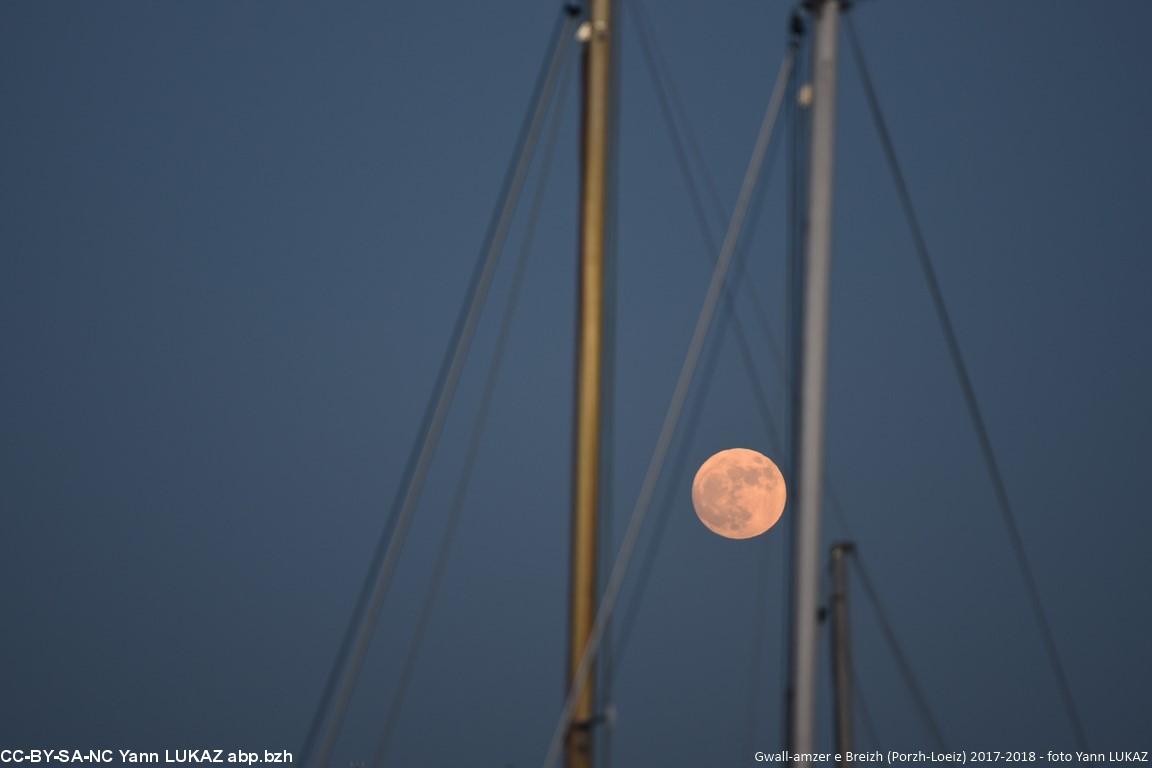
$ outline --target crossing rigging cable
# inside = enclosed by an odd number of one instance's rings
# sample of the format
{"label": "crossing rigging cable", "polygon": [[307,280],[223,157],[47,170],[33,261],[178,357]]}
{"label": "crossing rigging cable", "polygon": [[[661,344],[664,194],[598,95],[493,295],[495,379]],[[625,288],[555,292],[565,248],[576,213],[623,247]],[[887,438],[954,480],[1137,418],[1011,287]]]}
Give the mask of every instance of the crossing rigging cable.
{"label": "crossing rigging cable", "polygon": [[[849,558],[859,573],[861,582],[872,606],[887,644],[895,659],[906,686],[926,727],[936,742],[937,747],[943,750],[945,743],[942,732],[909,660],[897,636],[882,600],[861,560],[858,542]],[[839,526],[847,539],[857,542],[845,515],[842,505],[830,478],[826,476],[826,493],[833,522]],[[872,731],[875,742],[874,727],[870,724],[871,718],[862,696],[859,682],[855,677],[855,667],[852,665],[853,685],[868,730]]]}
{"label": "crossing rigging cable", "polygon": [[873,749],[881,749],[881,742],[878,737],[871,711],[861,689],[854,664],[851,668],[853,697],[857,712],[868,736]]}
{"label": "crossing rigging cable", "polygon": [[[735,315],[733,295],[730,288],[723,298],[718,329],[703,370],[698,392],[687,417],[658,512],[656,526],[645,548],[629,603],[625,606],[615,646],[618,659],[624,658],[638,614],[643,595],[669,518],[668,511],[680,477],[685,469],[690,447],[713,372],[724,329],[729,321],[733,323],[743,351],[748,349],[739,316]],[[699,157],[698,145],[685,115],[671,106],[679,103],[674,83],[669,76],[638,0],[633,0],[624,6],[633,12],[642,53],[655,89],[659,105],[672,139],[677,161],[687,185],[694,213],[706,245],[714,249],[711,228],[687,148]],[[927,723],[939,733],[937,726],[906,656],[903,652],[878,594],[872,589],[869,596],[882,620],[890,646],[898,657],[916,705]],[[749,350],[743,359],[751,380],[757,404],[772,441],[780,449],[785,448],[768,406],[763,382]],[[792,181],[794,202],[802,201],[802,112],[793,103],[790,116],[793,122],[792,140]],[[789,253],[802,247],[803,217],[797,207],[790,211]],[[829,506],[834,520],[851,539],[851,531],[842,507],[829,479]],[[874,743],[878,743],[870,713],[857,683],[857,701],[866,728]],[[705,182],[711,182],[706,166],[700,158],[697,163]],[[798,38],[804,29],[793,24],[793,35]],[[713,201],[719,206],[714,184],[707,184],[713,191]],[[794,307],[788,313],[791,318],[798,310]],[[793,319],[790,323],[793,330],[799,325]],[[775,358],[779,369],[781,361],[778,352]],[[794,267],[791,273],[798,276],[800,270]],[[765,324],[765,331],[770,335],[772,330]]]}
{"label": "crossing rigging cable", "polygon": [[[636,620],[644,591],[668,521],[673,497],[679,490],[679,480],[686,469],[692,442],[713,377],[724,333],[730,324],[734,327],[756,404],[770,441],[778,450],[783,448],[779,430],[768,403],[767,391],[754,359],[735,305],[735,290],[729,285],[721,300],[718,326],[703,365],[702,378],[680,435],[678,449],[673,459],[661,502],[657,507],[656,526],[644,550],[630,601],[624,608],[615,645],[618,658],[623,659]],[[702,254],[709,260],[716,247],[693,169],[683,148],[697,143],[685,116],[678,117],[669,105],[676,101],[674,83],[660,63],[658,51],[636,0],[624,5],[634,9],[637,31],[665,122],[673,142],[679,167],[686,184],[706,249]],[[761,206],[753,205],[742,242],[746,245],[756,223]],[[747,254],[747,247],[737,250],[732,271],[738,270]],[[762,175],[770,173],[773,154],[768,155]],[[740,281],[753,293],[755,289],[746,281]],[[701,174],[710,179],[701,161]],[[771,327],[765,327],[765,332],[771,340]]]}
{"label": "crossing rigging cable", "polygon": [[568,695],[554,730],[544,764],[548,768],[555,763],[577,699],[584,690],[592,663],[602,641],[606,623],[612,613],[668,451],[686,400],[700,356],[727,279],[732,260],[760,174],[780,108],[794,58],[791,48],[781,65],[721,251],[719,256],[650,462],[601,601],[588,639],[574,674]]}
{"label": "crossing rigging cable", "polygon": [[[702,179],[715,218],[722,223],[726,217],[726,211],[717,191],[715,182],[702,155],[699,144],[655,37],[651,31],[644,5],[640,0],[631,0],[623,5],[634,21],[642,54],[665,123],[669,131],[678,164],[687,184],[693,210],[707,250],[702,255],[713,263],[717,244],[696,179]],[[762,299],[751,280],[745,279],[743,261],[733,265],[739,286],[744,288],[765,334],[770,354],[779,371],[783,371],[783,357]],[[743,324],[737,316],[734,321],[744,363],[752,375],[758,376],[754,357],[749,349]],[[725,288],[723,311],[735,305],[735,291],[730,285]],[[757,215],[761,207],[753,205],[752,215]]]}
{"label": "crossing rigging cable", "polygon": [[401,670],[399,679],[392,693],[372,763],[375,768],[382,768],[386,763],[387,753],[444,578],[469,487],[478,458],[519,298],[541,211],[563,114],[572,60],[570,56],[565,59],[547,137],[544,146],[534,194],[530,205],[520,250],[515,265],[494,348],[484,382],[481,398],[468,438],[464,464],[451,498],[447,520],[439,545],[430,581]]}
{"label": "crossing rigging cable", "polygon": [[919,712],[938,749],[942,751],[946,749],[943,734],[928,704],[927,700],[904,651],[898,640],[871,580],[857,552],[849,559],[854,565],[861,584],[873,607],[885,639],[896,661],[901,674]]}
{"label": "crossing rigging cable", "polygon": [[[622,657],[638,615],[644,592],[670,516],[671,501],[678,488],[679,479],[685,470],[692,440],[711,381],[724,332],[731,320],[743,366],[750,376],[754,401],[767,430],[770,442],[781,456],[788,450],[771,412],[765,387],[740,318],[736,313],[733,292],[730,288],[725,296],[719,328],[704,366],[703,377],[692,409],[689,413],[658,514],[656,526],[646,546],[617,641],[617,651]],[[663,115],[672,139],[676,158],[687,184],[694,213],[709,253],[715,249],[707,214],[691,170],[694,160],[719,217],[723,219],[724,211],[677,92],[647,19],[643,3],[639,0],[633,0],[625,5],[635,21],[641,50]],[[792,263],[802,240],[802,218],[795,202],[801,200],[800,174],[802,141],[796,102],[796,82],[803,61],[797,61],[788,88],[788,116],[791,127],[791,201],[787,242],[789,257],[786,284],[789,297],[797,290],[792,276],[800,273]],[[786,364],[753,283],[746,279],[739,282],[747,289],[764,333],[785,393],[789,392],[787,370],[794,365],[791,343]],[[798,47],[804,38],[805,28],[801,17],[796,12],[789,21],[791,44]],[[785,613],[782,626],[789,626],[791,615],[787,593],[781,604]],[[781,557],[785,575],[783,584],[790,583],[791,575],[787,557]],[[760,607],[755,626],[763,628],[767,602]],[[749,691],[749,712],[755,710],[755,687]],[[791,307],[787,313],[786,326],[796,328]],[[738,256],[737,275],[743,268],[743,259]],[[758,668],[760,656],[754,655],[752,668]],[[786,678],[791,666],[784,657]]]}
{"label": "crossing rigging cable", "polygon": [[1042,641],[1056,680],[1058,689],[1079,748],[1087,750],[1086,734],[1040,593],[1039,586],[1025,549],[1019,525],[1011,503],[1007,488],[959,341],[947,307],[921,225],[880,104],[850,13],[845,18],[848,36],[875,126],[896,187],[897,194],[910,228],[919,262],[946,344],[993,488],[997,503],[1006,528],[1010,545],[1024,580],[1030,605],[1042,636]]}
{"label": "crossing rigging cable", "polygon": [[479,319],[540,134],[544,116],[556,88],[557,76],[571,41],[578,10],[566,5],[556,22],[520,133],[481,249],[418,434],[411,451],[390,515],[326,684],[304,748],[305,765],[326,768],[354,688],[418,500],[472,342]]}
{"label": "crossing rigging cable", "polygon": [[[800,318],[802,314],[803,281],[802,258],[805,243],[806,187],[806,141],[808,134],[805,118],[808,110],[800,104],[800,83],[807,83],[806,56],[799,57],[788,99],[789,108],[787,117],[789,134],[787,225],[785,238],[784,317],[786,363],[784,371],[787,421],[786,426],[785,468],[787,484],[795,486],[796,420],[800,409],[798,380],[800,349]],[[781,717],[781,731],[789,740],[793,731],[792,719],[794,656],[794,571],[792,546],[786,546],[780,561],[784,598],[780,601],[781,615],[780,625],[784,632],[784,651],[781,655],[781,679],[785,681]],[[807,28],[800,7],[795,7],[791,13],[790,28],[794,39],[805,41]],[[780,532],[785,541],[794,542],[795,533],[792,515],[783,518]]]}

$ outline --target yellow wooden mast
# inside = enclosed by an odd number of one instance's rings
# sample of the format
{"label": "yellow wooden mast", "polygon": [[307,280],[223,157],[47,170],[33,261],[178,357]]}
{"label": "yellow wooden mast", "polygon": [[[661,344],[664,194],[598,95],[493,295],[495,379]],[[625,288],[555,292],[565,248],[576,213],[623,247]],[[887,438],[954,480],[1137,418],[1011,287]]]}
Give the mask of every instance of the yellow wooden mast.
{"label": "yellow wooden mast", "polygon": [[[608,233],[613,94],[613,0],[590,0],[588,20],[581,30],[583,44],[582,180],[580,230],[573,505],[572,509],[568,684],[571,689],[594,623],[598,598],[598,521],[600,453],[602,441],[602,411],[605,347],[605,264]],[[565,765],[569,768],[590,768],[593,764],[594,666],[573,708],[565,742]]]}

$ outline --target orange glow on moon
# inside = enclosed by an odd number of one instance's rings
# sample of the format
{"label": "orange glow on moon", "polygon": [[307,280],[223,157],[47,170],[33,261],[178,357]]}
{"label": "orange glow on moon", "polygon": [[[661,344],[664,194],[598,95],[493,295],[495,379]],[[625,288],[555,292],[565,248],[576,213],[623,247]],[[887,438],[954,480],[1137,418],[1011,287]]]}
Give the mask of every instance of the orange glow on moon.
{"label": "orange glow on moon", "polygon": [[760,535],[776,524],[782,515],[786,500],[786,485],[780,470],[772,460],[756,451],[742,448],[734,448],[718,452],[704,462],[696,474],[692,486],[692,499],[696,514],[704,525],[718,535],[733,539],[745,539]]}

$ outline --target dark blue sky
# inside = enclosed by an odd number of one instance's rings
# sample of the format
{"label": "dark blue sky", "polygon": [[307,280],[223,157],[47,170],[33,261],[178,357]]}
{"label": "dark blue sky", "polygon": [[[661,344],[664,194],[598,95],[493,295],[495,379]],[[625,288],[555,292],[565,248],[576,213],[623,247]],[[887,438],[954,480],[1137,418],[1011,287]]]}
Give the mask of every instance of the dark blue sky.
{"label": "dark blue sky", "polygon": [[[0,651],[7,661],[0,716],[2,746],[299,748],[415,434],[557,9],[555,3],[22,3],[0,6],[0,509]],[[1152,720],[1147,495],[1140,490],[1152,452],[1149,267],[1152,109],[1147,38],[1152,9],[1146,2],[932,3],[874,0],[853,11],[913,191],[1092,747],[1146,750]],[[866,563],[950,746],[971,749],[1071,749],[1072,738],[851,61],[843,49],[838,143],[828,427],[828,469]],[[576,178],[575,89],[569,89],[566,124],[470,504],[392,752],[399,766],[540,763],[561,701],[565,632]],[[755,747],[778,748],[783,536],[728,543],[707,532],[692,516],[684,475],[628,653],[618,664],[616,765],[747,765]],[[620,516],[631,509],[702,298],[708,274],[683,184],[632,32],[624,28],[621,70],[616,496]],[[727,205],[732,203],[785,44],[785,3],[651,1],[648,13]],[[488,312],[338,753],[339,764],[369,759],[436,548],[495,331]],[[869,606],[857,590],[853,616],[859,679],[883,748],[930,746]],[[719,448],[746,445],[774,456],[734,345],[725,345],[689,456],[693,467]],[[776,163],[749,258],[749,274],[783,332],[784,165]],[[781,422],[783,401],[764,335],[742,303]],[[749,679],[756,621],[768,622],[758,679]]]}

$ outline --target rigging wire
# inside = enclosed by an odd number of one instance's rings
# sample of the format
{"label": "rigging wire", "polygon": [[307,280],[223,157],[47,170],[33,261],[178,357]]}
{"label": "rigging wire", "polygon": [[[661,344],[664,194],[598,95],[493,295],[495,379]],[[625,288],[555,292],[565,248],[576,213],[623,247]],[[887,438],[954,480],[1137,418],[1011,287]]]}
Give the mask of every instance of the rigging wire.
{"label": "rigging wire", "polygon": [[765,639],[767,635],[768,603],[768,542],[757,542],[761,549],[760,556],[756,559],[755,579],[756,585],[753,610],[755,618],[750,643],[752,660],[748,674],[746,710],[747,718],[745,734],[741,755],[745,756],[754,753],[757,734],[761,731],[759,727],[758,710],[760,688],[757,684],[760,679],[765,653]]}
{"label": "rigging wire", "polygon": [[[696,171],[703,180],[713,212],[722,223],[726,218],[726,207],[721,200],[715,180],[704,157],[679,93],[670,74],[670,69],[659,45],[657,37],[652,32],[647,10],[642,0],[626,0],[623,5],[626,14],[631,14],[637,26],[637,33],[649,74],[653,81],[660,103],[661,109],[670,125],[678,121],[684,126],[684,158],[688,167],[695,166]],[[713,239],[709,236],[709,245]]]}
{"label": "rigging wire", "polygon": [[851,561],[855,566],[861,584],[872,605],[886,641],[896,661],[906,685],[922,718],[938,748],[942,751],[946,751],[945,742],[940,727],[929,706],[927,700],[904,651],[897,638],[882,604],[857,549]]}
{"label": "rigging wire", "polygon": [[853,697],[856,709],[873,748],[879,750],[882,743],[878,737],[870,709],[861,689],[859,679],[855,665],[851,665],[850,670],[852,678]]}
{"label": "rigging wire", "polygon": [[[614,549],[616,504],[615,500],[616,396],[618,294],[618,207],[616,203],[619,186],[619,163],[615,160],[618,149],[618,118],[610,120],[607,164],[603,280],[603,349],[601,377],[601,409],[603,422],[601,435],[598,525],[600,537],[598,552],[607,552]],[[608,768],[612,765],[616,722],[614,696],[616,653],[612,640],[613,628],[610,621],[605,630],[608,640],[601,654],[599,668],[602,680],[596,687],[596,695],[600,700],[594,705],[601,716],[600,745],[597,750],[600,768]],[[610,58],[612,71],[609,77],[610,101],[610,115],[620,116],[620,57],[613,54]],[[597,584],[605,583],[608,575],[606,558],[597,556]],[[618,52],[622,25],[610,24],[611,49]]]}
{"label": "rigging wire", "polygon": [[[635,622],[647,581],[665,529],[677,480],[683,473],[703,402],[710,387],[717,357],[729,320],[734,323],[743,364],[749,376],[755,403],[774,445],[782,446],[779,432],[767,401],[766,391],[743,325],[735,309],[735,296],[731,286],[726,286],[721,308],[720,324],[704,365],[704,375],[685,426],[659,511],[656,528],[646,548],[632,595],[633,599],[625,613],[616,647],[622,657]],[[694,154],[720,219],[724,214],[714,183],[700,154],[699,145],[684,110],[673,106],[680,103],[679,95],[648,26],[640,0],[631,0],[623,6],[632,12],[647,71],[652,82],[682,176],[686,184],[693,211],[706,249],[701,254],[712,264],[711,253],[716,251],[716,243],[690,157]],[[752,220],[746,229],[753,232],[761,206],[753,206]],[[742,268],[746,248],[737,255],[738,268]],[[769,326],[765,328],[771,347],[776,349]],[[749,282],[742,280],[754,295],[756,288]]]}
{"label": "rigging wire", "polygon": [[[692,205],[708,250],[703,255],[713,262],[710,254],[715,252],[715,239],[699,191],[691,181],[693,163],[704,183],[717,220],[723,222],[728,215],[718,193],[715,181],[702,154],[700,146],[655,36],[652,32],[642,0],[629,0],[622,5],[627,13],[630,9],[636,24],[637,36],[662,114],[669,129],[678,163],[689,184]],[[735,267],[739,284],[747,287],[747,294],[764,332],[773,361],[782,375],[784,368],[783,354],[776,339],[762,299],[754,284],[744,273],[745,268],[742,260]],[[737,333],[742,347],[748,346],[743,326],[737,317]],[[754,358],[749,351],[744,357],[746,366],[754,368]],[[734,304],[736,300],[730,295],[725,297],[725,301]],[[732,289],[728,286],[725,293],[732,294]]]}
{"label": "rigging wire", "polygon": [[[795,487],[796,421],[799,410],[797,378],[799,367],[801,301],[803,296],[802,265],[806,219],[805,161],[807,156],[805,139],[808,133],[804,120],[807,110],[800,105],[798,84],[806,81],[808,56],[799,56],[788,98],[789,151],[787,228],[785,240],[786,254],[783,304],[786,351],[785,382],[786,440],[786,480],[788,486]],[[781,677],[785,682],[781,710],[781,733],[785,735],[783,746],[788,747],[792,732],[792,703],[794,698],[793,671],[793,624],[794,560],[791,546],[785,546],[781,557],[783,598],[780,602],[782,614],[780,624],[784,631]],[[790,20],[790,31],[800,46],[805,42],[807,28],[799,7],[794,7]],[[788,514],[782,520],[781,537],[788,542],[794,542],[794,523]]]}
{"label": "rigging wire", "polygon": [[[734,324],[754,398],[772,444],[779,449],[783,446],[778,429],[767,401],[766,388],[760,375],[735,307],[735,293],[729,285],[721,300],[718,326],[702,368],[702,376],[682,431],[657,513],[656,527],[644,550],[634,586],[630,592],[631,599],[624,610],[615,644],[618,659],[622,660],[637,619],[648,580],[664,534],[679,482],[685,470],[701,414],[717,367],[716,363],[728,325]],[[673,139],[679,166],[690,196],[706,249],[702,254],[713,264],[709,253],[717,249],[705,211],[700,202],[700,193],[676,125],[676,118],[672,110],[662,110],[666,125]],[[756,228],[762,206],[753,203],[740,248],[735,256],[733,270],[747,258],[749,237]],[[646,56],[654,85],[661,94],[660,74],[652,59]],[[772,144],[761,175],[770,175],[775,153]],[[667,93],[674,93],[673,82],[664,75]],[[647,52],[651,47],[642,42],[641,47]],[[690,135],[690,129],[685,123],[684,132]],[[668,104],[664,98],[660,98],[661,104]]]}
{"label": "rigging wire", "polygon": [[392,695],[372,763],[375,768],[383,768],[394,729],[401,713],[402,707],[444,578],[469,487],[478,458],[519,298],[541,211],[565,105],[572,60],[571,55],[564,60],[555,103],[543,148],[536,186],[525,226],[522,243],[514,269],[494,348],[484,383],[480,403],[469,435],[464,464],[451,499],[447,522],[440,542],[429,587],[422,605],[397,684]]}
{"label": "rigging wire", "polygon": [[848,36],[874,123],[897,190],[897,194],[910,228],[919,262],[976,435],[1014,555],[1024,580],[1030,604],[1042,638],[1068,718],[1073,728],[1077,745],[1082,749],[1087,749],[1086,734],[1040,593],[1039,586],[1027,554],[1020,529],[983,415],[936,272],[918,216],[874,87],[872,78],[850,14],[845,16]]}
{"label": "rigging wire", "polygon": [[[640,610],[647,583],[674,505],[674,499],[680,488],[680,478],[684,475],[693,445],[693,441],[715,373],[726,327],[736,316],[732,302],[721,304],[722,313],[716,333],[708,348],[708,356],[702,366],[702,377],[697,389],[678,441],[677,451],[672,463],[657,512],[656,526],[645,548],[634,586],[630,592],[631,599],[620,621],[620,630],[615,644],[618,661],[622,660]],[[781,445],[774,421],[766,401],[763,382],[753,367],[749,369],[753,393],[766,426],[771,444],[775,446]],[[748,251],[744,247],[736,258],[743,258]],[[755,225],[755,215],[747,228],[752,231]]]}
{"label": "rigging wire", "polygon": [[591,663],[603,638],[605,625],[615,605],[674,432],[678,422],[731,265],[732,259],[757,182],[780,109],[785,85],[789,77],[795,53],[790,49],[781,66],[745,176],[733,215],[710,282],[644,481],[607,584],[588,640],[574,674],[568,695],[553,733],[544,764],[546,768],[551,768],[558,756],[575,702],[587,683]]}
{"label": "rigging wire", "polygon": [[[851,699],[849,703],[852,712],[849,716],[855,719],[857,712],[874,748],[879,748],[879,743],[870,710],[865,699],[861,688],[852,643],[848,641],[844,650],[845,664],[850,682]],[[853,539],[849,539],[851,546],[841,551],[849,559],[854,559],[858,550]],[[826,615],[830,616],[833,610],[832,603],[835,598],[835,594],[828,594],[825,599],[827,608]],[[853,604],[850,600],[846,606],[846,609],[851,615]],[[849,614],[848,621],[851,626],[856,626]],[[844,589],[849,589],[848,578],[845,579]],[[846,599],[848,595],[840,595],[841,599]]]}
{"label": "rigging wire", "polygon": [[[626,6],[634,9],[641,49],[672,139],[678,162],[688,187],[694,213],[706,243],[713,243],[711,229],[693,172],[688,147],[699,158],[699,149],[683,110],[671,107],[681,102],[647,25],[640,0],[631,0]],[[644,592],[666,525],[676,482],[667,484],[656,527],[644,553],[632,594],[633,598],[625,612],[616,646],[618,657],[622,659],[635,624]],[[803,215],[797,205],[802,199],[802,112],[790,97],[788,114],[792,130],[791,151],[791,179],[793,202],[789,212],[789,253],[794,255],[801,246],[803,237]],[[689,414],[670,477],[678,478],[683,471],[706,393],[709,387],[725,325],[721,325],[704,367],[703,376],[697,397]],[[752,360],[738,315],[733,318],[748,372],[751,376],[757,403],[774,443],[782,445],[765,398],[763,382]],[[829,482],[829,505],[835,521],[851,539],[850,528],[837,495]],[[879,743],[867,704],[858,692],[865,727],[874,743]],[[733,301],[729,290],[724,297],[722,324],[728,321]],[[794,316],[800,308],[793,306],[788,311],[790,329],[799,328]],[[803,34],[803,27],[793,24],[793,35],[798,38]],[[712,181],[705,164],[699,161],[706,182]],[[800,272],[794,265],[789,285],[799,278]],[[872,596],[881,614],[885,611],[874,590]],[[797,78],[793,76],[790,91],[794,97]],[[895,642],[894,630],[888,622],[888,630]],[[717,204],[714,184],[709,184]],[[683,135],[677,127],[678,122],[683,124]]]}
{"label": "rigging wire", "polygon": [[[898,665],[914,704],[930,732],[934,735],[938,748],[945,749],[942,732],[923,692],[922,688],[898,639],[883,602],[868,575],[860,558],[860,549],[858,543],[854,548],[850,561],[855,563],[863,585],[876,614],[886,641]],[[830,477],[826,475],[826,494],[833,521],[840,527],[845,538],[853,542],[857,541],[846,518],[842,504]],[[873,737],[874,742],[879,743],[875,736],[875,727],[870,723],[871,717],[864,701],[854,665],[850,665],[853,676],[853,685],[867,728]]]}
{"label": "rigging wire", "polygon": [[[642,52],[673,142],[680,168],[688,186],[694,212],[706,243],[714,242],[685,146],[692,150],[715,203],[720,204],[687,118],[681,107],[669,109],[681,103],[653,35],[649,32],[640,0],[631,0],[626,6],[635,9]],[[715,361],[733,302],[731,294],[726,292],[724,308],[729,311],[721,319],[722,324],[704,367],[703,378],[684,430],[663,501],[651,541],[646,548],[632,593],[633,599],[625,613],[616,647],[618,655],[622,658],[635,623],[648,579],[665,530],[676,479],[682,474],[688,457],[689,449],[716,366]],[[803,165],[804,149],[803,112],[796,103],[796,86],[800,68],[798,64],[791,79],[788,117],[791,129],[790,183],[792,187],[792,201],[789,212],[788,253],[798,260],[803,244],[803,214],[799,206],[803,200]],[[733,319],[747,370],[751,376],[757,404],[769,430],[771,440],[778,446],[783,447],[764,394],[765,388],[748,349],[740,320],[737,314]],[[838,497],[829,479],[829,505],[835,521],[851,539],[851,530]],[[787,280],[793,296],[803,295],[795,282],[801,277],[800,268],[790,264],[792,277]],[[879,743],[867,707],[861,696],[860,702],[866,727],[875,743]],[[790,330],[798,330],[799,324],[796,318],[800,310],[792,301],[787,311]],[[795,16],[791,28],[794,39],[801,40],[805,32],[801,17]],[[884,611],[878,595],[874,594],[879,610]],[[683,126],[683,137],[677,130],[677,119]],[[792,350],[787,357],[791,361],[796,353]]]}
{"label": "rigging wire", "polygon": [[558,68],[569,45],[578,11],[574,6],[565,6],[556,22],[520,133],[479,255],[425,414],[406,466],[384,532],[377,545],[371,565],[324,690],[304,747],[305,764],[326,768],[354,688],[419,497],[435,452],[479,319],[539,135],[544,114],[554,92]]}

